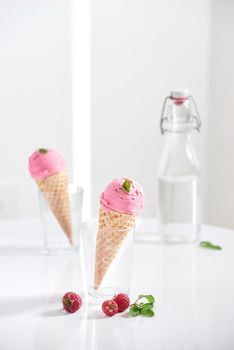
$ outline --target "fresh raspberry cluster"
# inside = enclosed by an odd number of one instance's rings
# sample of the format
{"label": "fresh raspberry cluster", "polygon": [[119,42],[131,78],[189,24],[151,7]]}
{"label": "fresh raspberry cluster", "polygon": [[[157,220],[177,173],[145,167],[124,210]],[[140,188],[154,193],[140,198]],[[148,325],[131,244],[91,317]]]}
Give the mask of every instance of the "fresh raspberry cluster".
{"label": "fresh raspberry cluster", "polygon": [[[120,294],[114,296],[113,299],[104,301],[102,305],[102,310],[104,314],[110,317],[113,316],[118,313],[125,311],[130,305],[130,300],[129,298],[126,294],[122,293],[118,293]],[[69,313],[73,313],[79,310],[82,305],[82,301],[81,297],[77,294],[73,292],[68,292],[66,293],[65,293],[62,299],[63,305],[63,309]]]}

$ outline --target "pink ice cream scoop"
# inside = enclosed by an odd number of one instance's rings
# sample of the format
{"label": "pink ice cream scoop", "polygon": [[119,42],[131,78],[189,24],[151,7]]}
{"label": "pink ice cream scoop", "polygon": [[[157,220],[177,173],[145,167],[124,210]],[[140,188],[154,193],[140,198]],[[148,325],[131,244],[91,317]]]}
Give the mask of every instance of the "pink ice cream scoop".
{"label": "pink ice cream scoop", "polygon": [[35,180],[42,179],[55,174],[59,172],[64,171],[66,168],[66,163],[62,156],[56,151],[52,149],[47,149],[41,148],[36,151],[30,156],[29,161],[29,170],[31,175]]}
{"label": "pink ice cream scoop", "polygon": [[136,182],[132,180],[124,178],[114,180],[109,184],[101,195],[100,202],[103,210],[108,211],[112,210],[124,214],[128,214],[132,215],[137,216],[139,215],[142,209],[144,202],[144,195],[142,187]]}

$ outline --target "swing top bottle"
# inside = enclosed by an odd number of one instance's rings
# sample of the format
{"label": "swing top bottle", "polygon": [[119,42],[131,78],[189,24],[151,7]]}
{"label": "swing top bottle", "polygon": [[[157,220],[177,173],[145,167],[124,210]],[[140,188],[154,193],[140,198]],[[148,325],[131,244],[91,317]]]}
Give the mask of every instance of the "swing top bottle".
{"label": "swing top bottle", "polygon": [[172,91],[170,95],[165,99],[160,123],[161,132],[166,136],[164,149],[159,163],[158,176],[158,209],[159,231],[164,242],[171,243],[184,243],[193,242],[198,239],[202,220],[201,213],[201,184],[200,165],[193,146],[191,136],[191,132],[195,129],[199,131],[201,126],[199,115],[193,97],[189,95],[188,91]]}

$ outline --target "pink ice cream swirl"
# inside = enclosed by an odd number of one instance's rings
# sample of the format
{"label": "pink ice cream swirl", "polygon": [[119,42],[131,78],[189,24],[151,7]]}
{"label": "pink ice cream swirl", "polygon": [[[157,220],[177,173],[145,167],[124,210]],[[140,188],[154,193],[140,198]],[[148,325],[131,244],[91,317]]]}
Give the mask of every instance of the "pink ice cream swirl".
{"label": "pink ice cream swirl", "polygon": [[101,195],[100,202],[103,210],[108,211],[112,210],[120,213],[132,215],[137,216],[139,215],[142,209],[144,201],[144,195],[142,187],[139,184],[132,180],[129,180],[131,184],[129,193],[122,187],[124,182],[125,182],[126,178],[114,179],[108,186],[107,186],[105,190]]}
{"label": "pink ice cream swirl", "polygon": [[42,179],[55,174],[62,171],[66,170],[66,163],[62,156],[56,151],[51,149],[39,149],[36,151],[30,156],[29,161],[29,171],[32,177],[36,180]]}

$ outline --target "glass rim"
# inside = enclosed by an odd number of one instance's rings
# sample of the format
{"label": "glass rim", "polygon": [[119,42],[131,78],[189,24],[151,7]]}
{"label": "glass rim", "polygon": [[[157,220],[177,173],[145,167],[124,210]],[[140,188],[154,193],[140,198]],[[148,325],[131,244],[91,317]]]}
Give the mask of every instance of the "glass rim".
{"label": "glass rim", "polygon": [[[84,192],[84,188],[73,183],[68,183],[68,189],[71,194],[78,193],[82,193]],[[38,192],[41,193],[45,192],[43,191],[39,188],[38,187]],[[48,192],[52,192],[52,193],[55,191],[45,191]]]}
{"label": "glass rim", "polygon": [[[97,216],[96,218],[92,218],[81,223],[81,231],[95,231],[99,230],[99,220]],[[115,232],[119,232],[119,231],[123,232],[127,231],[131,231],[135,229],[136,224],[135,223],[132,227],[114,228],[110,227],[106,228],[103,228],[102,231]]]}

